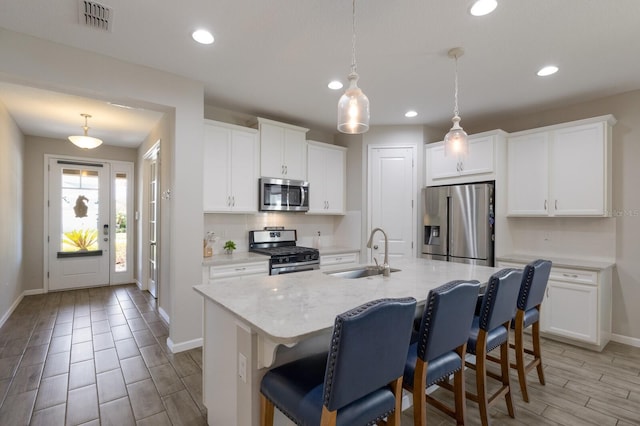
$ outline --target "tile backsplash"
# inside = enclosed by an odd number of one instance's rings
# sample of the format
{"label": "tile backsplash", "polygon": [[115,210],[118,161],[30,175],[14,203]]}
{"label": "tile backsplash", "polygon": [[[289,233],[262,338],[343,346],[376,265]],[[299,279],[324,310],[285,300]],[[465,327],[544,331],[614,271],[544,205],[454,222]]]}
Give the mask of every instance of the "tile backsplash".
{"label": "tile backsplash", "polygon": [[214,232],[218,240],[214,244],[214,253],[221,253],[224,243],[228,240],[232,240],[236,243],[237,251],[248,251],[248,230],[260,230],[267,226],[283,226],[288,229],[297,229],[298,245],[302,246],[313,247],[317,246],[317,236],[320,231],[320,245],[326,247],[336,245],[350,247],[358,247],[360,242],[360,212],[350,212],[343,216],[308,215],[300,213],[276,213],[267,212],[252,214],[204,214],[204,232]]}

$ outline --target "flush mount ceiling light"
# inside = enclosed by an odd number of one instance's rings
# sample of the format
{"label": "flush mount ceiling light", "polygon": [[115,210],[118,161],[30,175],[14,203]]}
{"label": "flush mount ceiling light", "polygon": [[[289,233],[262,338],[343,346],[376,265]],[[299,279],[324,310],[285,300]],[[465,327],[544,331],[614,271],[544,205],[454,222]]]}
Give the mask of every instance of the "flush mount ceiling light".
{"label": "flush mount ceiling light", "polygon": [[369,130],[370,111],[368,98],[357,85],[358,76],[357,71],[355,50],[356,40],[356,15],[355,0],[353,0],[352,9],[352,60],[351,71],[348,77],[349,85],[347,89],[340,99],[338,105],[338,123],[337,128],[339,132],[350,134],[359,134],[364,133]]}
{"label": "flush mount ceiling light", "polygon": [[328,85],[328,88],[334,90],[338,90],[342,88],[343,88],[343,86],[342,82],[336,80],[332,80]]}
{"label": "flush mount ceiling light", "polygon": [[537,72],[537,75],[542,77],[549,76],[556,73],[559,69],[558,67],[553,65],[549,65],[542,68]]}
{"label": "flush mount ceiling light", "polygon": [[75,145],[80,148],[87,149],[92,149],[97,147],[101,145],[103,141],[97,138],[91,137],[87,135],[89,128],[87,123],[87,119],[93,117],[88,114],[79,114],[85,118],[85,124],[83,127],[84,131],[84,135],[74,136],[69,136],[68,139]]}
{"label": "flush mount ceiling light", "polygon": [[197,42],[201,44],[205,44],[206,45],[211,44],[214,42],[214,38],[212,34],[208,31],[203,29],[195,30],[192,34],[192,38]]}
{"label": "flush mount ceiling light", "polygon": [[460,155],[465,155],[468,151],[468,139],[467,134],[459,124],[460,121],[458,105],[458,73],[457,62],[459,57],[465,52],[460,47],[449,50],[448,55],[449,57],[454,59],[455,63],[455,75],[454,108],[454,116],[452,119],[453,125],[449,132],[445,135],[444,142],[444,151],[446,157],[451,154]]}
{"label": "flush mount ceiling light", "polygon": [[478,0],[473,3],[470,9],[471,15],[476,16],[483,16],[488,14],[492,12],[496,9],[497,5],[497,0]]}
{"label": "flush mount ceiling light", "polygon": [[419,114],[416,111],[412,110],[405,112],[405,117],[409,118],[413,118],[417,116]]}

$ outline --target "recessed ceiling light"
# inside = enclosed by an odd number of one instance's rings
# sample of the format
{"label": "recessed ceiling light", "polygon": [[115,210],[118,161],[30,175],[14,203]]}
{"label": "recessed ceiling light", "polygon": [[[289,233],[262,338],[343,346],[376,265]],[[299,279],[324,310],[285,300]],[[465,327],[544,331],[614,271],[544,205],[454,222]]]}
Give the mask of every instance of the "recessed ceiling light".
{"label": "recessed ceiling light", "polygon": [[192,38],[197,42],[203,44],[212,44],[214,41],[214,37],[209,31],[201,29],[197,30],[192,33]]}
{"label": "recessed ceiling light", "polygon": [[478,0],[470,7],[470,13],[474,16],[483,16],[488,14],[492,12],[496,9],[497,5],[497,0]]}
{"label": "recessed ceiling light", "polygon": [[405,112],[405,117],[410,118],[416,117],[419,114],[416,111],[412,110]]}
{"label": "recessed ceiling light", "polygon": [[335,80],[333,81],[332,81],[328,84],[328,88],[332,89],[333,90],[338,90],[342,88],[343,88],[343,84],[339,81]]}
{"label": "recessed ceiling light", "polygon": [[554,74],[559,70],[557,66],[551,65],[541,68],[537,73],[537,75],[542,77],[547,76]]}

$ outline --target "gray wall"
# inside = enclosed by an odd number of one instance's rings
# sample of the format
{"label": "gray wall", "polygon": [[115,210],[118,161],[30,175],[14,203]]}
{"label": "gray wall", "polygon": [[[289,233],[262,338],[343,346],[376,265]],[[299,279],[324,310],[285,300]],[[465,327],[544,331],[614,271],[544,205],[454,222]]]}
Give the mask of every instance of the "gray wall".
{"label": "gray wall", "polygon": [[10,309],[23,293],[23,279],[22,274],[24,269],[23,252],[23,194],[22,185],[23,179],[28,180],[23,170],[24,139],[22,134],[13,120],[9,115],[4,105],[0,101],[0,326],[6,321]]}

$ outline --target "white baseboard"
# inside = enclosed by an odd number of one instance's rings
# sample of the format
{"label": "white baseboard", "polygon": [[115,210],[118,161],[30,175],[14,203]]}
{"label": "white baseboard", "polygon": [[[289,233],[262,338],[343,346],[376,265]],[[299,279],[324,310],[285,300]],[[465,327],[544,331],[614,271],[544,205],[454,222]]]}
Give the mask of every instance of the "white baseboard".
{"label": "white baseboard", "polygon": [[22,300],[24,296],[24,292],[23,291],[16,299],[5,314],[0,318],[0,327],[2,327],[17,307]]}
{"label": "white baseboard", "polygon": [[199,338],[177,344],[172,341],[171,338],[167,338],[167,345],[172,353],[177,353],[204,346],[203,345],[203,338]]}
{"label": "white baseboard", "polygon": [[43,289],[33,289],[31,290],[27,290],[22,292],[16,299],[5,314],[0,318],[0,327],[2,327],[14,311],[25,296],[37,295],[45,293]]}
{"label": "white baseboard", "polygon": [[138,280],[136,278],[135,283],[139,289],[139,290],[143,291],[147,289],[145,287],[144,289],[142,283]]}
{"label": "white baseboard", "polygon": [[158,307],[158,312],[164,321],[168,324],[170,324],[170,317],[162,307]]}
{"label": "white baseboard", "polygon": [[640,339],[621,335],[616,334],[612,334],[611,337],[611,341],[624,344],[635,347],[640,347]]}

